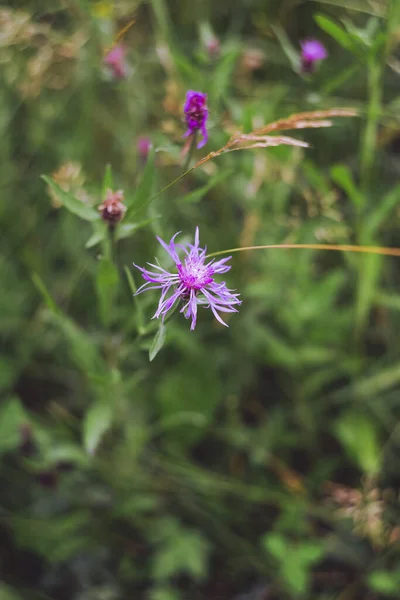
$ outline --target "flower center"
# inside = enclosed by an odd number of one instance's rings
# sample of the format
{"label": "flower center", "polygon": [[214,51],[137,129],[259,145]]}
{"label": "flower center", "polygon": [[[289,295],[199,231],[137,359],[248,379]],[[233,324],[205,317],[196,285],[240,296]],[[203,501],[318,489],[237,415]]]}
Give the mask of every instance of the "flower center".
{"label": "flower center", "polygon": [[186,287],[188,291],[193,290],[199,290],[213,282],[212,274],[213,274],[212,270],[200,261],[194,260],[188,257],[183,264],[178,264],[177,266],[181,282]]}

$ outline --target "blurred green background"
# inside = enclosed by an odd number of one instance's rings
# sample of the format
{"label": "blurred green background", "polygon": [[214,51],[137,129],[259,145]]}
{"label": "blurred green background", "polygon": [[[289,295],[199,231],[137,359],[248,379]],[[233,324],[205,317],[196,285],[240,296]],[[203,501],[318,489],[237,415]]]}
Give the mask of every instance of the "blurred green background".
{"label": "blurred green background", "polygon": [[[90,1],[86,0],[15,0],[0,7],[0,187],[0,287],[0,600],[292,600],[372,600],[400,597],[400,341],[400,258],[306,250],[262,250],[234,254],[226,283],[241,294],[242,306],[223,329],[209,311],[201,310],[195,332],[178,311],[167,321],[163,345],[154,315],[158,291],[132,297],[142,278],[133,265],[156,259],[169,268],[168,257],[155,239],[181,231],[181,241],[192,241],[196,225],[210,252],[242,246],[285,243],[320,243],[400,246],[400,3],[396,0],[245,0],[214,2],[207,0]],[[337,118],[332,127],[293,132],[311,148],[278,147],[229,153],[208,162],[159,193],[185,171],[183,105],[188,88],[208,93],[210,139],[204,150],[195,150],[192,161],[224,145],[235,130],[247,132],[293,113],[347,107],[358,110],[357,118]],[[123,190],[129,210],[109,240],[106,225],[93,217],[108,188]],[[300,41],[309,38],[321,40],[329,55],[308,75],[300,70]],[[105,56],[117,44],[125,49],[122,77],[106,64]]]}

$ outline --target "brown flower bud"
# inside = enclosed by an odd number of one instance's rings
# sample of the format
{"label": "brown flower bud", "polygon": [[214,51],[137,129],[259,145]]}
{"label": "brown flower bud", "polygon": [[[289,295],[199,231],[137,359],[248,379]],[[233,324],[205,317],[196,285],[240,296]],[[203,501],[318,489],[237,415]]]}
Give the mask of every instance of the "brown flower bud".
{"label": "brown flower bud", "polygon": [[123,203],[123,191],[121,190],[114,192],[108,188],[106,195],[106,197],[102,204],[98,208],[101,214],[103,220],[111,226],[113,226],[121,221],[126,211],[126,207]]}

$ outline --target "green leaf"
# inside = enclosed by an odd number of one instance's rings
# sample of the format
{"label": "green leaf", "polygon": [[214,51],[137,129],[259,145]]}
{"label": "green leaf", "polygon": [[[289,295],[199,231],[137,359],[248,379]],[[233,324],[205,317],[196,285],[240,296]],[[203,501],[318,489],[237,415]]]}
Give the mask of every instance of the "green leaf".
{"label": "green leaf", "polygon": [[196,579],[201,579],[206,575],[207,569],[207,564],[208,544],[201,534],[195,531],[179,528],[176,535],[171,536],[168,540],[164,541],[163,547],[155,556],[153,564],[153,575],[156,580],[160,580],[167,579],[181,573],[186,573]]}
{"label": "green leaf", "polygon": [[364,225],[363,234],[366,239],[366,243],[368,243],[369,239],[373,239],[392,211],[400,204],[400,185],[397,185],[391,190],[381,199],[376,204],[371,215],[367,217]]}
{"label": "green leaf", "polygon": [[228,170],[213,176],[207,184],[187,194],[181,198],[180,202],[191,203],[197,202],[200,200],[214,187],[232,175],[232,171]]}
{"label": "green leaf", "polygon": [[60,313],[60,310],[40,277],[37,273],[33,273],[31,277],[34,284],[40,293],[48,309],[52,312],[57,314]]}
{"label": "green leaf", "polygon": [[144,227],[150,224],[160,218],[160,216],[156,216],[136,223],[132,222],[133,223],[127,223],[123,222],[119,224],[116,230],[115,237],[116,240],[120,240],[125,239],[131,237],[133,233],[139,229]]}
{"label": "green leaf", "polygon": [[16,448],[20,441],[20,427],[22,424],[27,422],[28,418],[19,399],[16,397],[12,397],[7,400],[3,400],[0,410],[0,454]]}
{"label": "green leaf", "polygon": [[132,217],[142,209],[150,202],[151,198],[155,174],[155,150],[153,147],[150,151],[143,174],[135,195],[133,196],[132,200],[126,199],[127,212],[124,218],[124,223],[128,223],[132,222]]}
{"label": "green leaf", "polygon": [[145,323],[143,310],[141,302],[138,296],[135,295],[137,291],[137,287],[132,274],[128,267],[125,264],[124,271],[126,275],[129,287],[131,291],[133,298],[133,302],[135,306],[136,313],[135,316],[137,323],[137,329],[140,336],[145,332]]}
{"label": "green leaf", "polygon": [[150,362],[153,361],[156,356],[162,348],[165,342],[166,336],[166,326],[161,323],[157,332],[154,338],[151,346],[149,352],[149,358]]}
{"label": "green leaf", "polygon": [[375,423],[363,413],[355,412],[350,411],[344,414],[337,422],[335,428],[338,437],[348,452],[367,475],[373,475],[379,472],[381,461],[381,453]]}
{"label": "green leaf", "polygon": [[[176,444],[187,445],[193,443],[203,435],[204,430],[203,423],[206,427],[211,419],[218,404],[221,392],[221,383],[219,375],[209,362],[200,358],[187,357],[174,368],[170,368],[158,385],[156,398],[159,404],[162,420],[167,419],[180,413],[186,412],[190,409],[193,426],[187,422],[183,425],[174,427],[172,434]],[[195,413],[199,415],[196,419]]]}
{"label": "green leaf", "polygon": [[331,174],[333,181],[339,185],[346,193],[351,201],[352,201],[356,208],[362,208],[365,204],[365,199],[363,195],[355,185],[350,169],[346,166],[341,164],[335,166],[331,168]]}
{"label": "green leaf", "polygon": [[316,15],[314,18],[319,27],[334,39],[338,43],[343,47],[348,50],[355,52],[356,48],[354,42],[352,38],[343,28],[339,26],[333,21],[327,17],[323,15]]}
{"label": "green leaf", "polygon": [[154,588],[150,591],[149,596],[149,600],[180,600],[181,597],[178,591],[168,587],[160,587]]}
{"label": "green leaf", "polygon": [[102,185],[102,198],[103,200],[106,196],[107,190],[113,190],[113,181],[111,165],[107,163],[106,167]]}
{"label": "green leaf", "polygon": [[348,11],[351,10],[373,15],[377,15],[382,17],[386,16],[385,15],[386,8],[384,3],[380,4],[376,3],[365,2],[365,0],[319,0],[320,3],[334,6],[344,8]]}
{"label": "green leaf", "polygon": [[400,586],[400,578],[398,574],[392,572],[386,571],[376,571],[371,573],[368,577],[368,585],[376,592],[386,595],[398,597]]}
{"label": "green leaf", "polygon": [[384,393],[398,385],[400,382],[400,366],[398,363],[393,366],[391,366],[372,375],[359,380],[356,384],[352,386],[352,393],[359,398],[371,398],[380,394]]}
{"label": "green leaf", "polygon": [[91,248],[97,245],[102,242],[106,239],[108,229],[106,224],[102,221],[98,221],[93,223],[94,229],[93,227],[93,232],[89,239],[85,244],[85,248]]}
{"label": "green leaf", "polygon": [[89,221],[95,221],[100,219],[100,214],[93,208],[84,203],[71,194],[65,191],[49,177],[42,175],[42,179],[51,187],[56,194],[59,200],[69,211],[83,219]]}
{"label": "green leaf", "polygon": [[295,49],[285,31],[280,25],[273,25],[271,27],[275,34],[281,46],[283,51],[291,64],[293,70],[298,71],[300,63],[298,51]]}
{"label": "green leaf", "polygon": [[63,313],[59,312],[58,314],[48,312],[46,316],[48,321],[57,325],[62,331],[69,346],[71,357],[80,370],[88,377],[104,375],[107,371],[105,363],[92,339],[87,332],[79,327]]}
{"label": "green leaf", "polygon": [[303,542],[297,547],[297,551],[303,564],[310,565],[320,560],[324,553],[324,549],[321,543],[315,542]]}
{"label": "green leaf", "polygon": [[227,52],[223,58],[219,62],[213,74],[212,93],[212,102],[217,103],[219,99],[224,98],[228,94],[230,82],[234,71],[237,60],[240,54],[240,50],[235,46]]}
{"label": "green leaf", "polygon": [[[85,533],[85,529],[90,521],[91,516],[87,510],[83,510],[79,512],[68,512],[67,514],[54,517],[48,516],[40,518],[31,518],[15,516],[12,520],[13,533],[18,544],[22,547],[28,548],[45,557],[52,563],[61,563],[83,551],[84,549],[88,550],[90,543],[90,539]],[[63,543],[59,542],[63,539]]]}
{"label": "green leaf", "polygon": [[301,556],[297,549],[290,548],[287,552],[285,557],[281,564],[282,575],[286,583],[290,590],[298,594],[304,594],[307,590],[309,586],[309,570],[301,560]]}
{"label": "green leaf", "polygon": [[368,254],[359,258],[359,262],[358,269],[359,269],[355,312],[355,325],[357,334],[360,335],[366,327],[373,300],[381,273],[382,256],[372,254]]}
{"label": "green leaf", "polygon": [[17,594],[17,592],[12,589],[12,588],[1,582],[0,583],[0,596],[1,600],[21,600],[21,596]]}
{"label": "green leaf", "polygon": [[102,438],[106,432],[111,426],[113,416],[112,407],[108,399],[103,399],[97,401],[91,405],[86,413],[83,426],[83,443],[86,451],[91,455],[95,454],[97,448]]}
{"label": "green leaf", "polygon": [[99,263],[96,278],[96,285],[98,297],[100,314],[103,324],[107,324],[109,323],[114,312],[113,307],[119,279],[118,272],[112,261],[106,257],[102,257]]}
{"label": "green leaf", "polygon": [[262,543],[265,549],[276,559],[280,561],[284,559],[287,549],[287,544],[285,538],[281,534],[277,533],[270,533],[263,536]]}

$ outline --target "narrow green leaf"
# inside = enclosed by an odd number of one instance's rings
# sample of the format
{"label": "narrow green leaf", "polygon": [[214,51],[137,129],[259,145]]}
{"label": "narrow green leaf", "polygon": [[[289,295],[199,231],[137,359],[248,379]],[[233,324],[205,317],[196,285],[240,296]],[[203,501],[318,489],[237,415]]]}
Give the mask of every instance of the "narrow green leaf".
{"label": "narrow green leaf", "polygon": [[213,77],[212,98],[213,102],[218,102],[219,99],[227,96],[232,77],[240,52],[237,47],[233,47],[220,61],[215,70]]}
{"label": "narrow green leaf", "polygon": [[350,10],[383,17],[385,16],[385,3],[380,4],[376,2],[367,2],[364,0],[319,0],[320,3],[343,8],[347,11]]}
{"label": "narrow green leaf", "polygon": [[197,202],[200,200],[213,188],[220,183],[225,180],[232,175],[232,171],[228,170],[213,176],[207,184],[187,194],[181,198],[180,202],[191,203]]}
{"label": "narrow green leaf", "polygon": [[153,361],[156,356],[162,348],[165,342],[166,336],[166,327],[164,324],[160,324],[159,328],[154,338],[151,346],[149,352],[149,358],[150,362]]}
{"label": "narrow green leaf", "polygon": [[280,561],[283,559],[287,551],[287,544],[283,536],[277,532],[273,532],[263,536],[262,541],[265,550],[269,552],[273,557]]}
{"label": "narrow green leaf", "polygon": [[358,272],[357,293],[355,313],[355,322],[357,334],[361,334],[367,324],[368,319],[378,282],[381,274],[382,256],[370,254],[361,256],[358,262]]}
{"label": "narrow green leaf", "polygon": [[323,15],[319,14],[314,17],[315,20],[319,27],[334,39],[338,43],[343,47],[348,50],[355,52],[356,48],[353,40],[349,34],[341,27],[337,25],[334,21]]}
{"label": "narrow green leaf", "polygon": [[52,188],[60,202],[71,212],[84,220],[93,221],[100,219],[100,214],[93,208],[84,203],[71,194],[65,191],[49,177],[42,175],[42,179]]}
{"label": "narrow green leaf", "polygon": [[93,223],[94,229],[92,234],[89,239],[85,244],[85,248],[91,248],[95,246],[104,241],[107,235],[107,226],[103,221],[98,221]]}
{"label": "narrow green leaf", "polygon": [[106,400],[101,400],[96,402],[90,406],[85,416],[83,427],[83,441],[85,450],[91,455],[95,454],[97,448],[102,438],[106,432],[112,425],[112,405]]}
{"label": "narrow green leaf", "polygon": [[107,163],[106,167],[102,185],[102,199],[104,199],[108,190],[113,190],[113,181],[111,165]]}
{"label": "narrow green leaf", "polygon": [[48,321],[60,327],[67,342],[72,359],[80,370],[88,377],[93,377],[102,375],[107,372],[107,368],[103,359],[96,345],[89,334],[83,329],[77,326],[76,323],[60,311],[57,313],[48,313],[47,316]]}
{"label": "narrow green leaf", "polygon": [[146,226],[160,218],[160,216],[156,216],[136,223],[128,223],[122,222],[118,227],[116,231],[115,238],[116,240],[120,240],[128,238],[137,230]]}
{"label": "narrow green leaf", "polygon": [[20,400],[16,397],[12,397],[6,400],[3,399],[0,411],[0,453],[14,449],[18,446],[20,439],[20,426],[28,420]]}
{"label": "narrow green leaf", "polygon": [[137,287],[131,272],[127,266],[125,266],[124,269],[128,282],[128,284],[132,293],[134,305],[135,305],[137,322],[137,329],[139,334],[144,333],[145,327],[144,316],[142,306],[139,299],[136,295]]}
{"label": "narrow green leaf", "polygon": [[331,175],[334,182],[338,185],[345,191],[349,198],[358,209],[363,207],[365,203],[365,199],[363,195],[356,186],[353,179],[350,169],[344,165],[340,164],[332,167],[331,170]]}
{"label": "narrow green leaf", "polygon": [[59,314],[60,310],[50,293],[47,289],[44,283],[40,277],[37,273],[33,273],[31,276],[33,282],[35,286],[40,293],[47,307],[51,312]]}
{"label": "narrow green leaf", "polygon": [[337,421],[335,429],[338,437],[348,452],[363,470],[368,475],[373,475],[379,472],[381,461],[381,455],[375,423],[363,413],[353,412],[347,412]]}
{"label": "narrow green leaf", "polygon": [[298,71],[300,63],[298,50],[297,52],[291,42],[283,28],[279,25],[275,25],[271,27],[275,34],[281,46],[283,51],[291,64],[293,70]]}
{"label": "narrow green leaf", "polygon": [[386,218],[388,218],[390,214],[400,203],[400,185],[397,185],[391,190],[381,199],[377,203],[372,213],[366,220],[364,227],[364,232],[367,239],[366,242],[377,234],[380,228],[384,223]]}
{"label": "narrow green leaf", "polygon": [[100,316],[104,324],[108,324],[113,313],[113,305],[117,289],[119,277],[118,276],[118,272],[112,261],[109,258],[104,257],[99,261],[96,279],[96,285],[98,296]]}
{"label": "narrow green leaf", "polygon": [[124,219],[124,223],[128,223],[132,222],[132,217],[143,208],[147,205],[151,198],[155,172],[155,151],[153,147],[149,154],[146,165],[144,169],[143,174],[135,195],[134,195],[132,201],[127,198],[126,203],[128,209]]}

